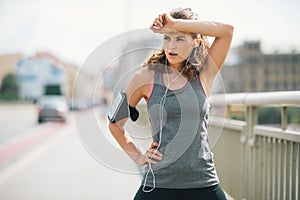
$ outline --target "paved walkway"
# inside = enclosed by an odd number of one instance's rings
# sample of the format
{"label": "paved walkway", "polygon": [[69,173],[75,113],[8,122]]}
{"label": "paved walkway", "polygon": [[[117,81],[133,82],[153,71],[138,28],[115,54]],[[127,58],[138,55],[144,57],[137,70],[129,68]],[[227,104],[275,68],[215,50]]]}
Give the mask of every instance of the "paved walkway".
{"label": "paved walkway", "polygon": [[32,151],[0,171],[0,200],[80,200],[97,200],[101,199],[106,200],[128,200],[132,198],[138,187],[140,182],[140,175],[134,174],[129,174],[118,172],[103,166],[89,155],[80,142],[74,128],[74,124],[71,124],[62,130],[50,139],[40,145]]}
{"label": "paved walkway", "polygon": [[[141,176],[137,174],[122,173],[106,167],[95,160],[84,148],[80,141],[76,131],[74,121],[71,121],[68,125],[60,129],[51,137],[20,158],[0,169],[0,200],[97,200],[131,200],[140,184]],[[78,126],[81,125],[81,131],[88,134],[96,129],[92,124],[90,115],[94,113],[89,112],[76,122]],[[117,165],[123,165],[127,160],[117,160]],[[95,144],[99,147],[99,139],[94,139]],[[103,144],[102,149],[106,149]]]}

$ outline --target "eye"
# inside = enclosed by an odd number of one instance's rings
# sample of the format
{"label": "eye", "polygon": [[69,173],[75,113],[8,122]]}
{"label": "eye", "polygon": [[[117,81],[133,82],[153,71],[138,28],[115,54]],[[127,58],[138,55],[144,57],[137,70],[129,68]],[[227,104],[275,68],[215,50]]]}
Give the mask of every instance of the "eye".
{"label": "eye", "polygon": [[170,38],[171,37],[166,36],[163,37],[164,40],[168,40],[169,42]]}
{"label": "eye", "polygon": [[186,40],[182,37],[178,37],[177,39],[176,37],[176,41],[182,41]]}

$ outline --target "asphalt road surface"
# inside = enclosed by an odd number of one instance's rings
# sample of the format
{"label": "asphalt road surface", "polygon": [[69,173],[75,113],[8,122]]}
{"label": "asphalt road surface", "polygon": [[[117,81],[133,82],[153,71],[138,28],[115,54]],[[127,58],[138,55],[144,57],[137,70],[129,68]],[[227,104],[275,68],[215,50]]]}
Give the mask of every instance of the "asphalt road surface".
{"label": "asphalt road surface", "polygon": [[[91,118],[95,116],[95,112],[91,110],[83,112],[70,113],[70,115],[67,123],[55,123],[51,122],[40,125],[36,125],[36,118],[34,112],[34,108],[25,106],[21,109],[15,109],[14,114],[10,113],[12,109],[1,109],[1,134],[3,137],[0,147],[0,200],[7,200],[84,200],[97,200],[101,199],[106,200],[131,200],[140,184],[141,176],[139,173],[130,173],[114,169],[97,158],[93,152],[87,152],[92,148],[85,146],[79,133],[78,132],[83,130],[90,133],[100,133],[91,122]],[[96,140],[95,145],[99,150],[100,154],[106,157],[112,157],[115,155],[106,154],[106,150],[102,148],[105,138],[101,142]],[[122,159],[115,158],[117,165],[122,166]],[[14,121],[23,121],[24,124],[19,126]],[[4,112],[7,118],[2,118]],[[11,132],[18,132],[7,136]],[[105,132],[105,124],[102,124],[104,130]],[[4,120],[7,124],[3,125]]]}

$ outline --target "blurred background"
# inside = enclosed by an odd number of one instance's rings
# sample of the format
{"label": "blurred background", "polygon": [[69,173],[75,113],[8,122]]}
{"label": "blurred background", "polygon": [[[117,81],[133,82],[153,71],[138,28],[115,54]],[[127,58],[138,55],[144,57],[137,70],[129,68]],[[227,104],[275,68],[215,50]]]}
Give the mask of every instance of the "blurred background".
{"label": "blurred background", "polygon": [[[119,174],[95,164],[84,151],[78,154],[81,159],[73,157],[75,151],[79,151],[75,144],[61,138],[69,138],[76,128],[76,121],[87,121],[81,127],[88,129],[88,116],[94,112],[92,108],[96,108],[96,114],[105,130],[106,113],[111,100],[113,90],[126,82],[116,82],[131,74],[154,47],[160,47],[160,37],[135,30],[146,30],[158,14],[169,11],[176,7],[190,7],[199,14],[200,19],[226,22],[234,26],[234,36],[231,50],[220,73],[224,86],[219,92],[228,94],[300,91],[300,40],[299,15],[300,2],[295,0],[269,0],[261,1],[215,0],[205,1],[189,0],[184,2],[175,0],[158,1],[132,0],[112,0],[108,1],[86,0],[61,1],[55,0],[0,0],[0,173],[0,199],[18,199],[23,196],[33,199],[60,199],[79,198],[89,190],[89,198],[117,199],[120,197],[112,195],[128,196],[132,195],[139,182],[139,176],[131,176],[133,185],[129,193],[124,187],[119,194],[112,194],[113,183],[119,179]],[[285,130],[300,131],[300,113],[299,102],[285,110],[280,107],[272,105],[257,107],[257,124],[266,125],[276,128],[282,127],[283,111],[287,122]],[[231,119],[246,121],[245,106],[231,105],[226,115]],[[49,194],[42,190],[37,193],[36,186],[50,189],[54,182],[63,188],[71,183],[70,189],[58,189]],[[75,174],[70,174],[66,179],[62,178],[68,168],[78,174],[76,178],[80,183],[75,184],[72,178]],[[83,168],[81,162],[87,162],[91,168]],[[54,178],[50,173],[56,173],[62,176]],[[42,166],[40,161],[42,153],[45,160]],[[133,36],[128,40],[119,35]],[[53,150],[54,145],[60,145],[57,151]],[[103,189],[97,190],[94,185],[100,185]],[[294,93],[294,97],[299,100],[299,93]],[[245,197],[245,193],[240,192],[237,196]],[[32,184],[29,180],[32,175],[35,179]],[[103,185],[102,180],[112,180]],[[141,47],[145,49],[133,52],[132,51]],[[299,156],[299,142],[296,151]],[[124,175],[123,180],[128,180],[128,176]],[[297,171],[299,178],[299,158]],[[108,42],[115,41],[113,45],[109,45]],[[63,168],[59,165],[54,163],[63,163]],[[42,177],[36,178],[36,172]],[[61,157],[59,152],[65,152]],[[299,188],[299,182],[294,188]],[[300,197],[298,192],[294,197]],[[89,61],[94,58],[92,65]],[[74,152],[68,152],[73,148]]]}

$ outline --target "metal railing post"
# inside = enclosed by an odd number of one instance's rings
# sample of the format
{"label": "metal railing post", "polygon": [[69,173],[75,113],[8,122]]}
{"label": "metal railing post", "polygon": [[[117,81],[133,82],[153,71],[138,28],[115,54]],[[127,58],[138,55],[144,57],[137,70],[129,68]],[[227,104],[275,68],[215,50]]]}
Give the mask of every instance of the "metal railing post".
{"label": "metal railing post", "polygon": [[245,174],[247,174],[247,176],[244,189],[247,190],[244,192],[246,199],[254,199],[255,197],[255,184],[254,186],[255,180],[255,147],[254,149],[255,142],[254,127],[257,123],[257,110],[256,106],[246,106],[245,121],[246,119],[245,135],[247,139],[246,145],[244,145],[245,149],[245,169]]}
{"label": "metal railing post", "polygon": [[281,107],[281,124],[282,130],[286,130],[287,128],[287,108],[288,107],[285,106]]}

